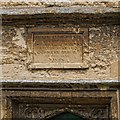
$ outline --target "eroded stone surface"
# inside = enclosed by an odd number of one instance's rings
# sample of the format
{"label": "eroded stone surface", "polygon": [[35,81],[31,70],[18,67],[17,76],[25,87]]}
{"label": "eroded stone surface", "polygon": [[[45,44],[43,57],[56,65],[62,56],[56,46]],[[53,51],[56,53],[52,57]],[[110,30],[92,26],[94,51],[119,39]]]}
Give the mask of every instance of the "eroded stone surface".
{"label": "eroded stone surface", "polygon": [[103,0],[105,1],[101,0],[33,0],[35,1],[29,0],[11,0],[13,1],[7,0],[1,0],[1,1],[0,5],[3,6],[43,6],[41,5],[49,7],[50,6],[55,6],[59,7],[64,6],[79,5],[83,5],[84,6],[88,5],[95,6],[105,6],[114,7],[118,7],[118,4],[119,0]]}
{"label": "eroded stone surface", "polygon": [[[67,98],[72,101],[75,96],[78,101],[83,97],[87,100],[86,103],[90,103],[90,102],[102,104],[101,99],[108,98],[106,99],[111,99],[109,102],[111,112],[110,116],[114,119],[119,119],[120,97],[120,92],[118,88],[114,86],[119,80],[120,74],[118,70],[118,63],[120,63],[119,56],[118,56],[120,52],[118,48],[120,40],[120,25],[112,25],[110,26],[93,27],[93,26],[89,27],[89,60],[90,66],[86,69],[71,70],[63,69],[46,69],[36,70],[28,69],[28,56],[29,52],[26,40],[26,28],[22,26],[23,27],[18,27],[8,26],[4,25],[2,33],[2,45],[0,45],[0,49],[2,49],[2,57],[0,65],[2,69],[2,73],[1,77],[4,83],[7,87],[3,88],[2,101],[2,115],[1,113],[2,118],[11,118],[13,114],[12,107],[12,98],[17,98],[19,103],[23,96],[23,102],[27,98],[27,102],[35,101],[35,98],[45,98],[43,101],[46,105],[45,100],[48,100],[50,102],[50,97],[53,101],[57,98],[61,100],[62,97],[64,102],[69,103],[69,101],[66,102]],[[75,0],[77,3],[58,3],[52,2],[48,3],[28,2],[29,3],[23,2],[14,2],[0,3],[4,6],[9,8],[5,11],[2,12],[8,15],[11,14],[24,14],[28,13],[33,14],[37,13],[35,11],[39,10],[38,13],[42,13],[40,8],[29,10],[32,8],[25,10],[20,7],[20,13],[18,9],[13,9],[15,6],[42,6],[44,9],[49,11],[43,11],[43,13],[57,13],[63,12],[70,13],[74,12],[70,9],[76,5],[78,6],[74,11],[80,12],[82,7],[85,6],[81,13],[99,13],[114,12],[118,12],[118,9],[113,10],[111,7],[119,7],[115,1],[110,2],[96,2],[92,3],[88,2],[80,3],[82,1]],[[63,91],[64,88],[71,88],[71,91]],[[92,110],[88,110],[84,115],[88,114]],[[92,12],[89,8],[88,10],[89,6],[92,6]],[[71,6],[71,8],[67,9],[66,6]],[[51,91],[56,89],[60,89],[57,91]],[[102,6],[100,10],[98,6]],[[74,91],[78,89],[82,91]],[[25,83],[28,88],[25,88]],[[28,100],[30,97],[33,100]],[[60,9],[62,5],[64,8]],[[100,98],[96,100],[95,97]],[[13,8],[9,9],[12,5]],[[59,11],[53,11],[57,9]],[[55,84],[59,84],[56,87]],[[79,10],[77,9],[82,6]],[[56,9],[52,8],[56,7]],[[99,83],[95,84],[92,83]],[[92,100],[88,99],[91,98]],[[46,83],[46,85],[43,84]],[[42,91],[39,90],[42,89]]]}
{"label": "eroded stone surface", "polygon": [[[120,35],[119,36],[119,31],[120,27],[118,26],[110,26],[112,27],[106,26],[102,26],[104,27],[96,27],[98,28],[93,27],[89,28],[89,59],[90,65],[89,69],[81,70],[32,70],[28,70],[27,65],[28,60],[27,55],[27,47],[25,37],[24,28],[8,27],[3,27],[3,44],[2,42],[3,54],[2,66],[3,72],[3,79],[21,79],[26,80],[24,79],[36,80],[43,79],[48,80],[52,79],[56,80],[63,79],[61,80],[67,79],[71,80],[70,79],[74,80],[79,79],[118,79],[118,71],[116,71],[117,67],[118,57],[118,43]],[[114,75],[112,74],[115,73]]]}

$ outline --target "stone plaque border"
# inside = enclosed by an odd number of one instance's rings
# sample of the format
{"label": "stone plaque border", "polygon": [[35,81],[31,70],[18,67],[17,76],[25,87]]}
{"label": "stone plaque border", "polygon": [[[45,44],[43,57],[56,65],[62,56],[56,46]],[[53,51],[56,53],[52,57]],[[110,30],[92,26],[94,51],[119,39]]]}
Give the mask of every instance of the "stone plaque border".
{"label": "stone plaque border", "polygon": [[[89,66],[88,64],[89,54],[88,37],[88,28],[81,28],[65,27],[43,27],[45,28],[38,27],[28,28],[27,39],[28,55],[28,68],[33,69],[42,69],[46,68],[61,69],[75,69],[88,68]],[[80,63],[34,63],[34,50],[33,52],[34,44],[34,36],[36,33],[39,34],[46,34],[44,33],[53,34],[63,34],[61,33],[66,34],[70,34],[75,33],[73,34],[80,35],[78,34],[82,35],[82,52],[81,50],[82,54],[82,63],[80,60]]]}

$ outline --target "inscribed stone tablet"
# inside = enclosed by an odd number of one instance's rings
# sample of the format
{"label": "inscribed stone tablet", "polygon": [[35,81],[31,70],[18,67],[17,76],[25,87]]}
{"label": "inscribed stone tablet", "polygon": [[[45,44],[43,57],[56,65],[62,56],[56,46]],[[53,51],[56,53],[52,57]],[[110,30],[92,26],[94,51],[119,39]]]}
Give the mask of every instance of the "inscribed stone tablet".
{"label": "inscribed stone tablet", "polygon": [[32,61],[33,59],[31,66],[33,68],[81,68],[83,63],[83,59],[84,45],[85,39],[84,32],[86,32],[82,30],[80,33],[73,32],[72,30],[64,31],[60,31],[60,29],[58,29],[58,31],[55,29],[54,29],[50,31],[47,30],[47,31],[41,29],[39,32],[39,30],[37,31],[31,32],[32,36],[32,40],[31,44],[33,44],[31,49],[32,49],[33,54],[32,57]]}

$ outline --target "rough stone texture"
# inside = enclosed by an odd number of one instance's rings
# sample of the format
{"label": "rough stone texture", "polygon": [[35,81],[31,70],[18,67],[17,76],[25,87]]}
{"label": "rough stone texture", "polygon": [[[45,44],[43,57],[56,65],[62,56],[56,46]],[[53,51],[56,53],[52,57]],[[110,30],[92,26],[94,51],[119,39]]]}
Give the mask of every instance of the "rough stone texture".
{"label": "rough stone texture", "polygon": [[120,9],[116,8],[107,7],[95,6],[84,6],[74,5],[76,6],[64,7],[38,7],[40,6],[36,7],[20,7],[18,8],[14,7],[6,8],[6,7],[0,10],[0,14],[5,15],[24,15],[28,14],[30,15],[35,14],[54,13],[52,14],[59,13],[75,13],[90,14],[96,14],[101,13],[99,14],[104,13],[102,14],[107,13],[116,13],[120,12]]}
{"label": "rough stone texture", "polygon": [[3,77],[2,79],[20,80],[28,80],[26,79],[33,80],[40,80],[38,79],[45,80],[65,80],[70,79],[68,80],[87,79],[101,79],[99,80],[109,79],[118,80],[118,42],[120,39],[120,32],[119,34],[120,27],[118,26],[112,26],[94,27],[90,27],[89,30],[89,61],[90,65],[88,69],[80,70],[48,70],[28,70],[27,65],[27,48],[25,36],[25,28],[21,28],[5,26],[3,28],[2,35],[3,33],[2,41],[3,57],[1,65],[2,65]]}
{"label": "rough stone texture", "polygon": [[[0,67],[2,68],[2,72],[1,79],[3,80],[2,109],[2,118],[12,118],[13,113],[18,111],[12,109],[15,103],[13,100],[14,99],[18,100],[18,102],[26,102],[26,105],[28,105],[32,102],[38,103],[35,98],[42,98],[42,103],[46,105],[46,102],[52,102],[54,103],[56,99],[61,103],[66,102],[68,105],[70,101],[74,102],[73,98],[77,98],[77,101],[82,101],[86,100],[86,103],[101,104],[101,100],[106,99],[110,99],[109,106],[111,111],[110,116],[114,119],[119,120],[120,110],[120,94],[118,82],[119,81],[120,73],[118,70],[118,63],[120,63],[119,53],[120,33],[120,29],[119,22],[115,23],[118,17],[115,13],[119,13],[119,5],[118,1],[106,2],[98,1],[90,2],[86,2],[82,3],[81,1],[75,0],[73,4],[72,2],[66,3],[58,3],[44,0],[44,2],[15,2],[6,2],[0,3],[3,8],[0,12],[3,16],[3,21],[4,25],[2,29],[2,38],[0,48],[2,53],[2,57],[0,59]],[[46,17],[42,17],[42,13],[52,13],[55,15],[58,15],[54,13],[78,13],[78,17],[73,18],[71,14],[67,22],[65,21],[66,15],[61,24],[65,24],[65,28],[73,20],[71,27],[74,28],[73,24],[77,21],[76,25],[77,24],[82,23],[84,27],[89,27],[89,67],[85,69],[58,69],[48,69],[36,70],[28,69],[28,49],[26,37],[26,27],[31,26],[37,25],[37,26],[46,24],[44,19],[49,23],[47,23],[48,27],[51,27],[51,22],[54,22],[55,20],[48,19],[52,14],[47,14],[47,18]],[[85,24],[82,20],[81,14],[85,14],[84,20],[92,21],[92,24],[85,22]],[[92,110],[89,110],[83,114],[86,115]],[[56,16],[57,20],[61,22],[59,16]],[[94,27],[94,23],[99,24]],[[35,17],[34,14],[39,14]],[[103,24],[107,22],[110,24]],[[77,25],[78,28],[82,26]],[[93,12],[95,16],[93,18]],[[107,12],[109,14],[103,14]],[[104,20],[104,23],[100,22]],[[12,106],[12,102],[14,103]],[[85,98],[83,99],[78,98]],[[116,17],[113,16],[116,15]]]}
{"label": "rough stone texture", "polygon": [[35,1],[29,0],[11,0],[13,1],[7,0],[1,0],[0,5],[1,6],[8,6],[6,7],[15,6],[48,6],[46,7],[51,6],[60,6],[58,7],[65,6],[77,5],[81,5],[85,6],[87,5],[94,6],[104,6],[115,7],[119,7],[119,0],[33,0]]}

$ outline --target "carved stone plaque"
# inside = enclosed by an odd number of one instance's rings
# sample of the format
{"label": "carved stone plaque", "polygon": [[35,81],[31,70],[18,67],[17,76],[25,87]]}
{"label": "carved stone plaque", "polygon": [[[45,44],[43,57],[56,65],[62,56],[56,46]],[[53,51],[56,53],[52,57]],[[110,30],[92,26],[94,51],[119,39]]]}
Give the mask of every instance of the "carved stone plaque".
{"label": "carved stone plaque", "polygon": [[87,63],[86,58],[87,58],[88,50],[87,51],[88,45],[88,30],[84,28],[80,29],[64,28],[55,28],[39,29],[35,28],[29,30],[29,38],[31,41],[32,42],[28,41],[29,42],[32,44],[27,46],[30,47],[31,55],[30,68],[81,68],[86,67]]}

